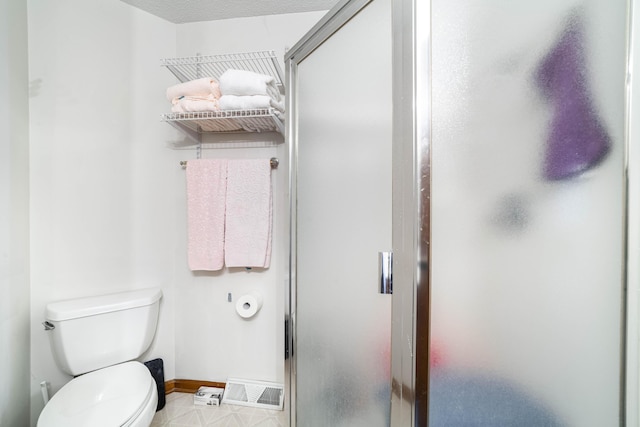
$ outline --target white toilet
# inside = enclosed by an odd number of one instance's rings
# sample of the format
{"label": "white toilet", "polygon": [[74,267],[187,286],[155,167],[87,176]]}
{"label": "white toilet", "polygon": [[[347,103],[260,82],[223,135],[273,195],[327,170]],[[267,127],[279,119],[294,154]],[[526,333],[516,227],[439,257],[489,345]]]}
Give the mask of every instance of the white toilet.
{"label": "white toilet", "polygon": [[143,364],[134,360],[144,353],[150,345],[155,334],[158,318],[161,289],[153,288],[51,303],[47,305],[44,323],[56,361],[62,370],[76,377],[60,389],[46,405],[38,420],[37,427],[147,427],[151,424],[158,403],[157,386],[148,368]]}

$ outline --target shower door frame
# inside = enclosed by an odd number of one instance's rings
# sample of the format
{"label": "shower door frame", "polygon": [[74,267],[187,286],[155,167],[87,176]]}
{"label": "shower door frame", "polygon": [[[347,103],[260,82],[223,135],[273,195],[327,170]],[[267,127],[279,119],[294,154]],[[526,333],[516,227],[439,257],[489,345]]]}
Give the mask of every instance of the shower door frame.
{"label": "shower door frame", "polygon": [[[389,0],[392,7],[392,71],[393,111],[392,152],[393,200],[392,215],[393,283],[391,334],[391,426],[427,425],[428,390],[429,304],[429,204],[430,160],[428,75],[416,74],[416,66],[428,67],[429,51],[427,37],[430,33],[430,2],[407,0]],[[285,301],[286,325],[286,343],[289,353],[285,363],[285,390],[289,405],[290,427],[296,427],[296,317],[297,277],[296,273],[297,229],[297,154],[298,150],[297,117],[297,93],[298,65],[319,46],[374,0],[342,0],[319,21],[286,55],[286,109],[289,113],[286,125],[286,140],[289,145],[289,205],[290,225],[289,288]],[[416,21],[424,24],[415,26]]]}
{"label": "shower door frame", "polygon": [[289,237],[289,292],[285,294],[285,345],[287,349],[285,364],[285,396],[289,404],[289,427],[297,427],[297,395],[296,388],[297,378],[296,374],[297,370],[297,237],[297,158],[298,147],[297,116],[298,102],[297,97],[298,65],[321,44],[347,22],[347,16],[352,16],[369,2],[360,7],[354,8],[355,12],[346,12],[348,0],[343,0],[329,12],[292,48],[285,53],[286,106],[287,118],[285,125],[285,140],[288,145],[289,155],[289,218],[290,222]]}
{"label": "shower door frame", "polygon": [[624,222],[626,242],[625,241],[626,263],[623,277],[626,281],[625,308],[626,333],[624,347],[624,364],[625,374],[622,380],[624,384],[624,412],[626,427],[640,427],[640,297],[640,220],[630,220],[640,218],[640,136],[637,128],[640,123],[640,90],[634,82],[634,60],[640,53],[640,44],[638,40],[640,28],[640,13],[636,10],[635,1],[629,0],[628,5],[627,65],[627,85],[626,89],[625,122],[626,131],[625,138],[624,163],[625,167],[624,176],[626,211]]}
{"label": "shower door frame", "polygon": [[308,57],[316,49],[333,35],[358,13],[374,0],[341,0],[292,48],[285,54],[286,70],[286,109],[288,113],[285,132],[285,139],[289,145],[289,207],[290,223],[289,292],[285,294],[285,314],[288,319],[285,339],[288,350],[288,356],[285,362],[285,395],[288,399],[290,427],[297,427],[297,395],[296,391],[297,353],[297,205],[297,165],[298,142],[297,121],[298,99],[297,95],[298,65]]}
{"label": "shower door frame", "polygon": [[[392,0],[393,10],[393,196],[394,295],[392,305],[392,391],[391,426],[429,426],[429,367],[431,283],[430,265],[431,253],[431,111],[431,0]],[[627,8],[627,42],[625,104],[625,128],[622,178],[623,192],[623,247],[621,319],[620,341],[621,347],[619,421],[623,427],[640,427],[640,220],[640,90],[640,86],[634,82],[634,59],[640,55],[640,13],[634,0],[629,0]]]}
{"label": "shower door frame", "polygon": [[392,0],[393,128],[393,222],[392,226],[394,261],[394,293],[392,301],[391,357],[391,426],[428,426],[430,321],[430,259],[431,223],[430,219],[431,181],[431,90],[430,86],[431,30],[431,1],[413,0]]}
{"label": "shower door frame", "polygon": [[[394,281],[392,301],[391,356],[391,427],[428,425],[429,379],[430,253],[431,112],[430,107],[431,1],[413,0],[390,0],[392,5],[393,133],[393,211],[392,234]],[[640,53],[640,43],[635,43],[640,18],[632,0],[629,4],[629,22],[627,70],[625,157],[624,161],[625,209],[625,262],[623,280],[626,280],[623,320],[623,371],[621,375],[621,424],[630,427],[640,427],[640,339],[640,244],[640,223],[629,218],[640,218],[640,139],[636,128],[640,120],[640,91],[633,83],[633,58]],[[289,402],[291,426],[296,426],[295,353],[296,341],[296,253],[297,99],[296,95],[297,65],[373,0],[342,0],[313,27],[286,55],[287,109],[286,139],[289,145],[290,234],[289,291],[286,295],[285,311],[288,318],[286,343],[291,352],[284,366],[287,376],[286,391]]]}

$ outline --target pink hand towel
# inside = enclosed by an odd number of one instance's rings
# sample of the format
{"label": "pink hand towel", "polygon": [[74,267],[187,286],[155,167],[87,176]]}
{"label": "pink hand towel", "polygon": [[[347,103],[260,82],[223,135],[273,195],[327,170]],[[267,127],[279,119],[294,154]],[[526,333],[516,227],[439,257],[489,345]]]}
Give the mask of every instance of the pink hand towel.
{"label": "pink hand towel", "polygon": [[272,211],[271,168],[269,159],[260,159],[256,160],[228,160],[226,215],[225,246],[225,262],[227,267],[256,267],[269,268],[271,255]]}
{"label": "pink hand towel", "polygon": [[191,271],[200,270],[214,271],[222,269],[224,262],[224,245],[225,211],[227,164],[227,160],[219,159],[188,160],[186,173],[187,187],[188,245],[188,264]]}

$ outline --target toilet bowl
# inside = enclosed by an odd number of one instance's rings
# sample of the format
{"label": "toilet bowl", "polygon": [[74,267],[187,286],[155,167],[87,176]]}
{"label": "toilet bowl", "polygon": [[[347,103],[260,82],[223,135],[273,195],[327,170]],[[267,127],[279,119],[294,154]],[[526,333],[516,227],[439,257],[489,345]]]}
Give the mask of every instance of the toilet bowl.
{"label": "toilet bowl", "polygon": [[109,367],[80,376],[72,380],[56,393],[45,407],[39,418],[37,427],[149,427],[155,414],[158,398],[156,384],[145,365],[134,361]]}
{"label": "toilet bowl", "polygon": [[149,427],[154,417],[158,402],[157,385],[148,368],[136,360],[148,349],[155,334],[159,312],[160,290],[154,288],[51,303],[47,305],[44,325],[50,340],[53,355],[60,369],[75,377],[58,391],[45,406],[38,420],[37,427]]}

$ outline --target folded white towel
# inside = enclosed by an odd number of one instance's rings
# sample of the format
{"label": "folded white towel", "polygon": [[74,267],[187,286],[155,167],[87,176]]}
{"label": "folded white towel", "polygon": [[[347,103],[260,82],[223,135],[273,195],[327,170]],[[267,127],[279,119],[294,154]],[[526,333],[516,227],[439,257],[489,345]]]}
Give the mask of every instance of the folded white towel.
{"label": "folded white towel", "polygon": [[216,98],[220,98],[221,94],[218,82],[214,78],[209,77],[193,80],[175,85],[168,88],[166,94],[168,100],[171,101],[175,98],[178,98],[182,96],[207,95],[212,95]]}
{"label": "folded white towel", "polygon": [[220,90],[222,95],[235,95],[239,96],[260,95],[265,95],[270,96],[277,101],[281,101],[281,96],[273,77],[244,70],[228,69],[220,76],[219,83]]}
{"label": "folded white towel", "polygon": [[247,96],[223,95],[218,101],[218,105],[221,110],[239,110],[262,109],[274,108],[284,113],[284,105],[280,102],[278,102],[271,97],[266,95],[253,95]]}

